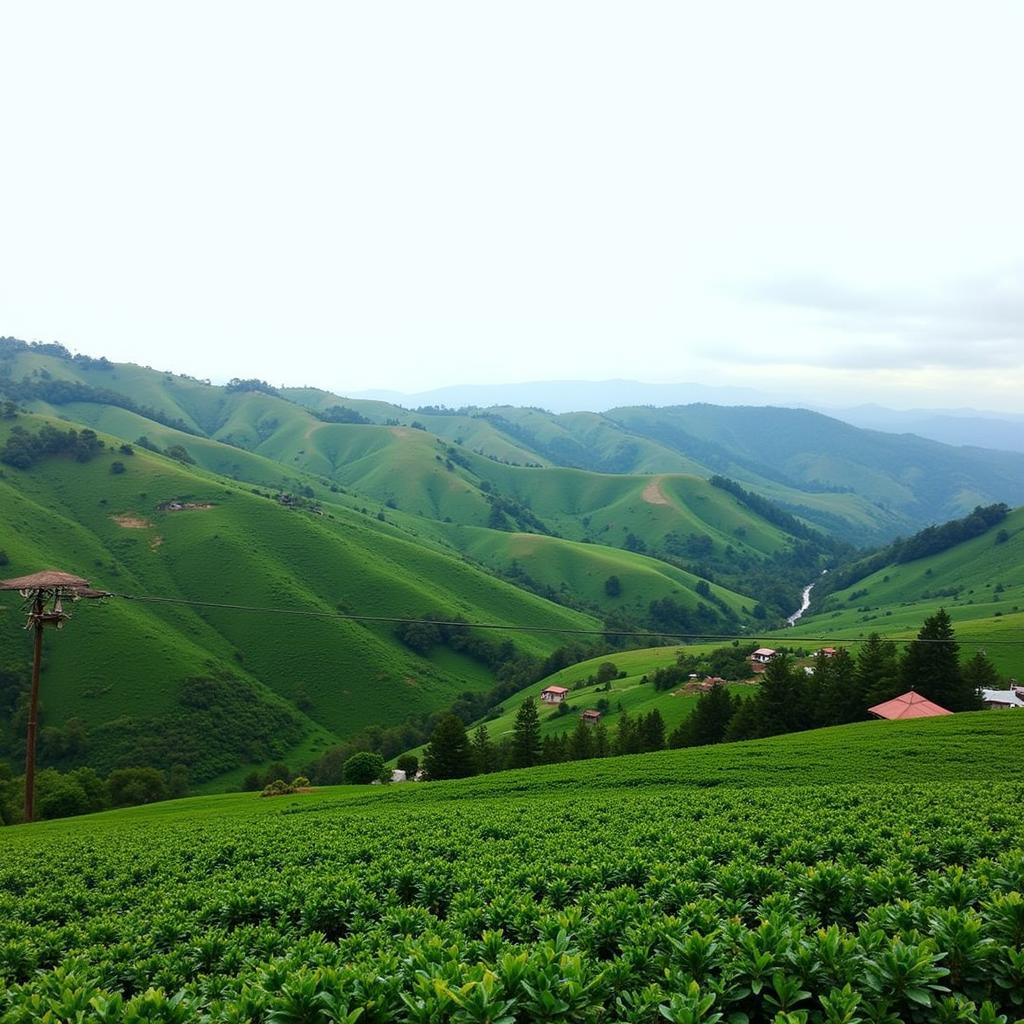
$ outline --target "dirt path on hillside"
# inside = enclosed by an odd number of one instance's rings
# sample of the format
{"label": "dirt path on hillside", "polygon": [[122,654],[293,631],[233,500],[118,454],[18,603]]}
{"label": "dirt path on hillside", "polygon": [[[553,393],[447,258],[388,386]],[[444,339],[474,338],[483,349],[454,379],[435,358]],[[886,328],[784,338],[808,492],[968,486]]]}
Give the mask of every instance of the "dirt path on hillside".
{"label": "dirt path on hillside", "polygon": [[642,493],[642,497],[645,502],[656,505],[669,505],[670,503],[661,488],[662,482],[662,478],[656,478],[647,484]]}

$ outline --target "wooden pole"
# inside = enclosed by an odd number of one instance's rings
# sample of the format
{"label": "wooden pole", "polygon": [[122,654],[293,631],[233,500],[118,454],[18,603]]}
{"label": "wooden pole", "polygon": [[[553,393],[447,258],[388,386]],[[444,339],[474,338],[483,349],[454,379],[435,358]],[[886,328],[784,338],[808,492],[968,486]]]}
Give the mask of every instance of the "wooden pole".
{"label": "wooden pole", "polygon": [[27,735],[25,782],[24,815],[25,823],[34,821],[34,799],[36,747],[38,716],[38,702],[41,666],[43,631],[43,610],[44,604],[42,592],[38,592],[33,604],[34,634],[34,651]]}

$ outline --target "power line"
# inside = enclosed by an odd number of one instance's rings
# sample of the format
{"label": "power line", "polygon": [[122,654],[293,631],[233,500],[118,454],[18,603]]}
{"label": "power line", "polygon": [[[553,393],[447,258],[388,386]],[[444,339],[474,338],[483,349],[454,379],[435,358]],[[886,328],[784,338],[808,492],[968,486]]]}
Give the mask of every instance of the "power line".
{"label": "power line", "polygon": [[[697,642],[769,639],[773,641],[846,644],[867,642],[868,637],[840,638],[825,636],[785,636],[778,634],[733,634],[658,632],[645,631],[495,623],[373,615],[326,610],[258,606],[158,596],[111,593],[106,596],[147,603],[170,604],[253,613],[327,618],[358,622],[389,624],[426,624],[459,628],[531,633],[554,633],[570,635],[609,636],[654,639],[667,638]],[[1024,645],[1024,629],[1020,639],[973,637],[962,641],[969,644],[982,643],[989,645]],[[881,636],[883,641],[908,643],[947,643],[942,640]]]}

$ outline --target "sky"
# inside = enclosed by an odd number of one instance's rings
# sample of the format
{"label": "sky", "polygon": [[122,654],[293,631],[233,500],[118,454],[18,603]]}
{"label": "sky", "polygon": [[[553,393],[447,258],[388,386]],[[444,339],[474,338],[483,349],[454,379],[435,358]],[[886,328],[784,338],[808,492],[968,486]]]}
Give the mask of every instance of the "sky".
{"label": "sky", "polygon": [[807,401],[1018,410],[1024,375],[1024,155],[1020,100],[1024,93],[1024,5],[1018,2],[680,3],[528,2],[181,2],[171,3],[5,3],[0,67],[0,335],[61,342],[74,350],[220,380],[236,376],[350,392],[373,387],[416,392],[451,384],[609,378],[744,386]]}

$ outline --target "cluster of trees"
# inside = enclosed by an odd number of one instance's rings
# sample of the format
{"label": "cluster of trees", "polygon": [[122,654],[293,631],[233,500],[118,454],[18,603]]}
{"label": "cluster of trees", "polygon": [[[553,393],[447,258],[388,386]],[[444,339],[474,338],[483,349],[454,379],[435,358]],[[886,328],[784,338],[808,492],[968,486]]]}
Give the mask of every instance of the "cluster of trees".
{"label": "cluster of trees", "polygon": [[830,657],[818,654],[811,676],[795,665],[788,655],[777,656],[763,672],[756,694],[743,701],[717,686],[701,697],[693,715],[674,734],[672,746],[687,746],[763,737],[831,725],[845,724],[870,718],[867,709],[912,689],[950,711],[979,710],[982,706],[979,690],[999,686],[998,671],[981,651],[961,665],[958,646],[948,614],[942,609],[925,621],[917,637],[901,654],[896,645],[872,633],[854,658],[843,648]]}
{"label": "cluster of trees", "polygon": [[[117,768],[104,778],[91,767],[81,767],[65,772],[50,768],[37,772],[35,807],[37,819],[50,819],[154,802],[188,795],[190,785],[190,772],[184,764],[176,764],[166,771],[148,767]],[[21,823],[23,818],[24,776],[14,776],[6,763],[0,761],[0,825]]]}
{"label": "cluster of trees", "polygon": [[279,396],[279,390],[263,380],[254,378],[249,379],[231,378],[225,386],[225,391],[229,393],[246,392],[257,392],[275,396]]}
{"label": "cluster of trees", "polygon": [[0,461],[19,469],[28,469],[47,455],[67,455],[80,462],[88,461],[104,448],[104,443],[92,429],[84,428],[80,431],[70,428],[66,431],[45,423],[35,434],[19,425],[13,427],[0,453]]}
{"label": "cluster of trees", "polygon": [[323,422],[343,424],[358,424],[362,425],[371,424],[371,420],[352,408],[340,404],[336,404],[318,412],[313,412],[314,416]]}
{"label": "cluster of trees", "polygon": [[141,435],[135,442],[138,446],[156,454],[161,454],[187,465],[195,465],[195,460],[184,446],[179,444],[172,445],[165,449],[161,449],[145,435]]}

